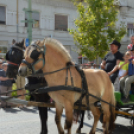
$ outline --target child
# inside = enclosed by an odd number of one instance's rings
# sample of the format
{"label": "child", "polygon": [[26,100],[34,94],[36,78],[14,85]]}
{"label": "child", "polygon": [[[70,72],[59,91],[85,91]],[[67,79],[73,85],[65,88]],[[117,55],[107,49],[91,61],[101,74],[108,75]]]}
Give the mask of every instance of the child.
{"label": "child", "polygon": [[129,60],[131,59],[131,55],[130,51],[127,51],[124,56],[124,61],[120,61],[119,66],[118,64],[119,73],[118,77],[119,75],[119,79],[120,79],[128,74],[128,72]]}

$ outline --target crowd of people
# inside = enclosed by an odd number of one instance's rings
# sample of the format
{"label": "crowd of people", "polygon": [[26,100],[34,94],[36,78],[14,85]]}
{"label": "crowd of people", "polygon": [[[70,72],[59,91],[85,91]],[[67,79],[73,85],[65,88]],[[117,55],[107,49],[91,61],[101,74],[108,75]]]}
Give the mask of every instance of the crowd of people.
{"label": "crowd of people", "polygon": [[129,102],[129,95],[131,88],[131,84],[134,83],[134,35],[132,35],[131,40],[131,44],[128,45],[125,54],[122,54],[119,50],[121,46],[121,45],[118,41],[114,40],[113,42],[109,44],[110,46],[110,52],[106,55],[102,61],[101,66],[100,64],[102,70],[106,71],[110,78],[113,85],[117,77],[118,78],[119,78],[120,87],[120,91],[124,94],[123,95],[122,101],[125,103]]}

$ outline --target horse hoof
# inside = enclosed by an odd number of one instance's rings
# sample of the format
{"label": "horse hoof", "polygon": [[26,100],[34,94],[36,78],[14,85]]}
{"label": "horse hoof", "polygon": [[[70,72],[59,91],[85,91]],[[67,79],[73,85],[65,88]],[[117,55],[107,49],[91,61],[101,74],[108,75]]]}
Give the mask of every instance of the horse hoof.
{"label": "horse hoof", "polygon": [[81,129],[77,129],[76,132],[76,134],[80,134],[81,133]]}

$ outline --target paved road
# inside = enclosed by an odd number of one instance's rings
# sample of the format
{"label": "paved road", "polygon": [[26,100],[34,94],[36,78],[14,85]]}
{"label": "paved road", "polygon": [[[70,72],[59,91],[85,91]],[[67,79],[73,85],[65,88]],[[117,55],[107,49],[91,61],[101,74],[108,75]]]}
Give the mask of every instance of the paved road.
{"label": "paved road", "polygon": [[[20,109],[18,108],[8,109],[0,109],[0,134],[39,134],[40,130],[40,122],[37,108],[31,107],[27,108]],[[131,127],[130,124],[129,120],[122,118],[118,117],[118,118],[116,121],[116,127],[113,133],[114,134],[134,134],[134,128]],[[55,109],[51,109],[49,112],[48,124],[49,134],[58,134],[56,126],[54,120],[55,113]],[[88,133],[92,127],[93,119],[89,120],[88,120],[86,116],[84,122],[84,127],[82,130],[82,134]],[[99,122],[96,132],[96,134],[100,134],[104,133],[102,131],[101,123]],[[76,129],[78,125],[79,124],[73,124],[72,130],[72,134],[75,134]],[[65,116],[63,112],[62,119],[62,124],[64,124]]]}

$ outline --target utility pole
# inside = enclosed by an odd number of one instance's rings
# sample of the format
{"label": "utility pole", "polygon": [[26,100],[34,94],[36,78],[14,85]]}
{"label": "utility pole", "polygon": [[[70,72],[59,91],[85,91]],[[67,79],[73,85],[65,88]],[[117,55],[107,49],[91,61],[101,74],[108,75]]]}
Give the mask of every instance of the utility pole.
{"label": "utility pole", "polygon": [[16,7],[17,12],[16,15],[17,20],[16,18],[17,28],[17,43],[18,41],[19,28],[17,27],[19,27],[18,20],[18,5],[19,7],[18,2],[19,4],[18,0],[17,1],[16,5],[17,3]]}
{"label": "utility pole", "polygon": [[30,44],[32,40],[32,27],[33,23],[35,23],[33,19],[32,18],[32,13],[36,12],[37,11],[32,11],[32,7],[31,0],[28,0],[28,8],[24,8],[23,11],[25,12],[25,16],[27,13],[27,20],[23,20],[22,22],[27,23],[27,37],[29,41],[28,45],[30,45]]}

